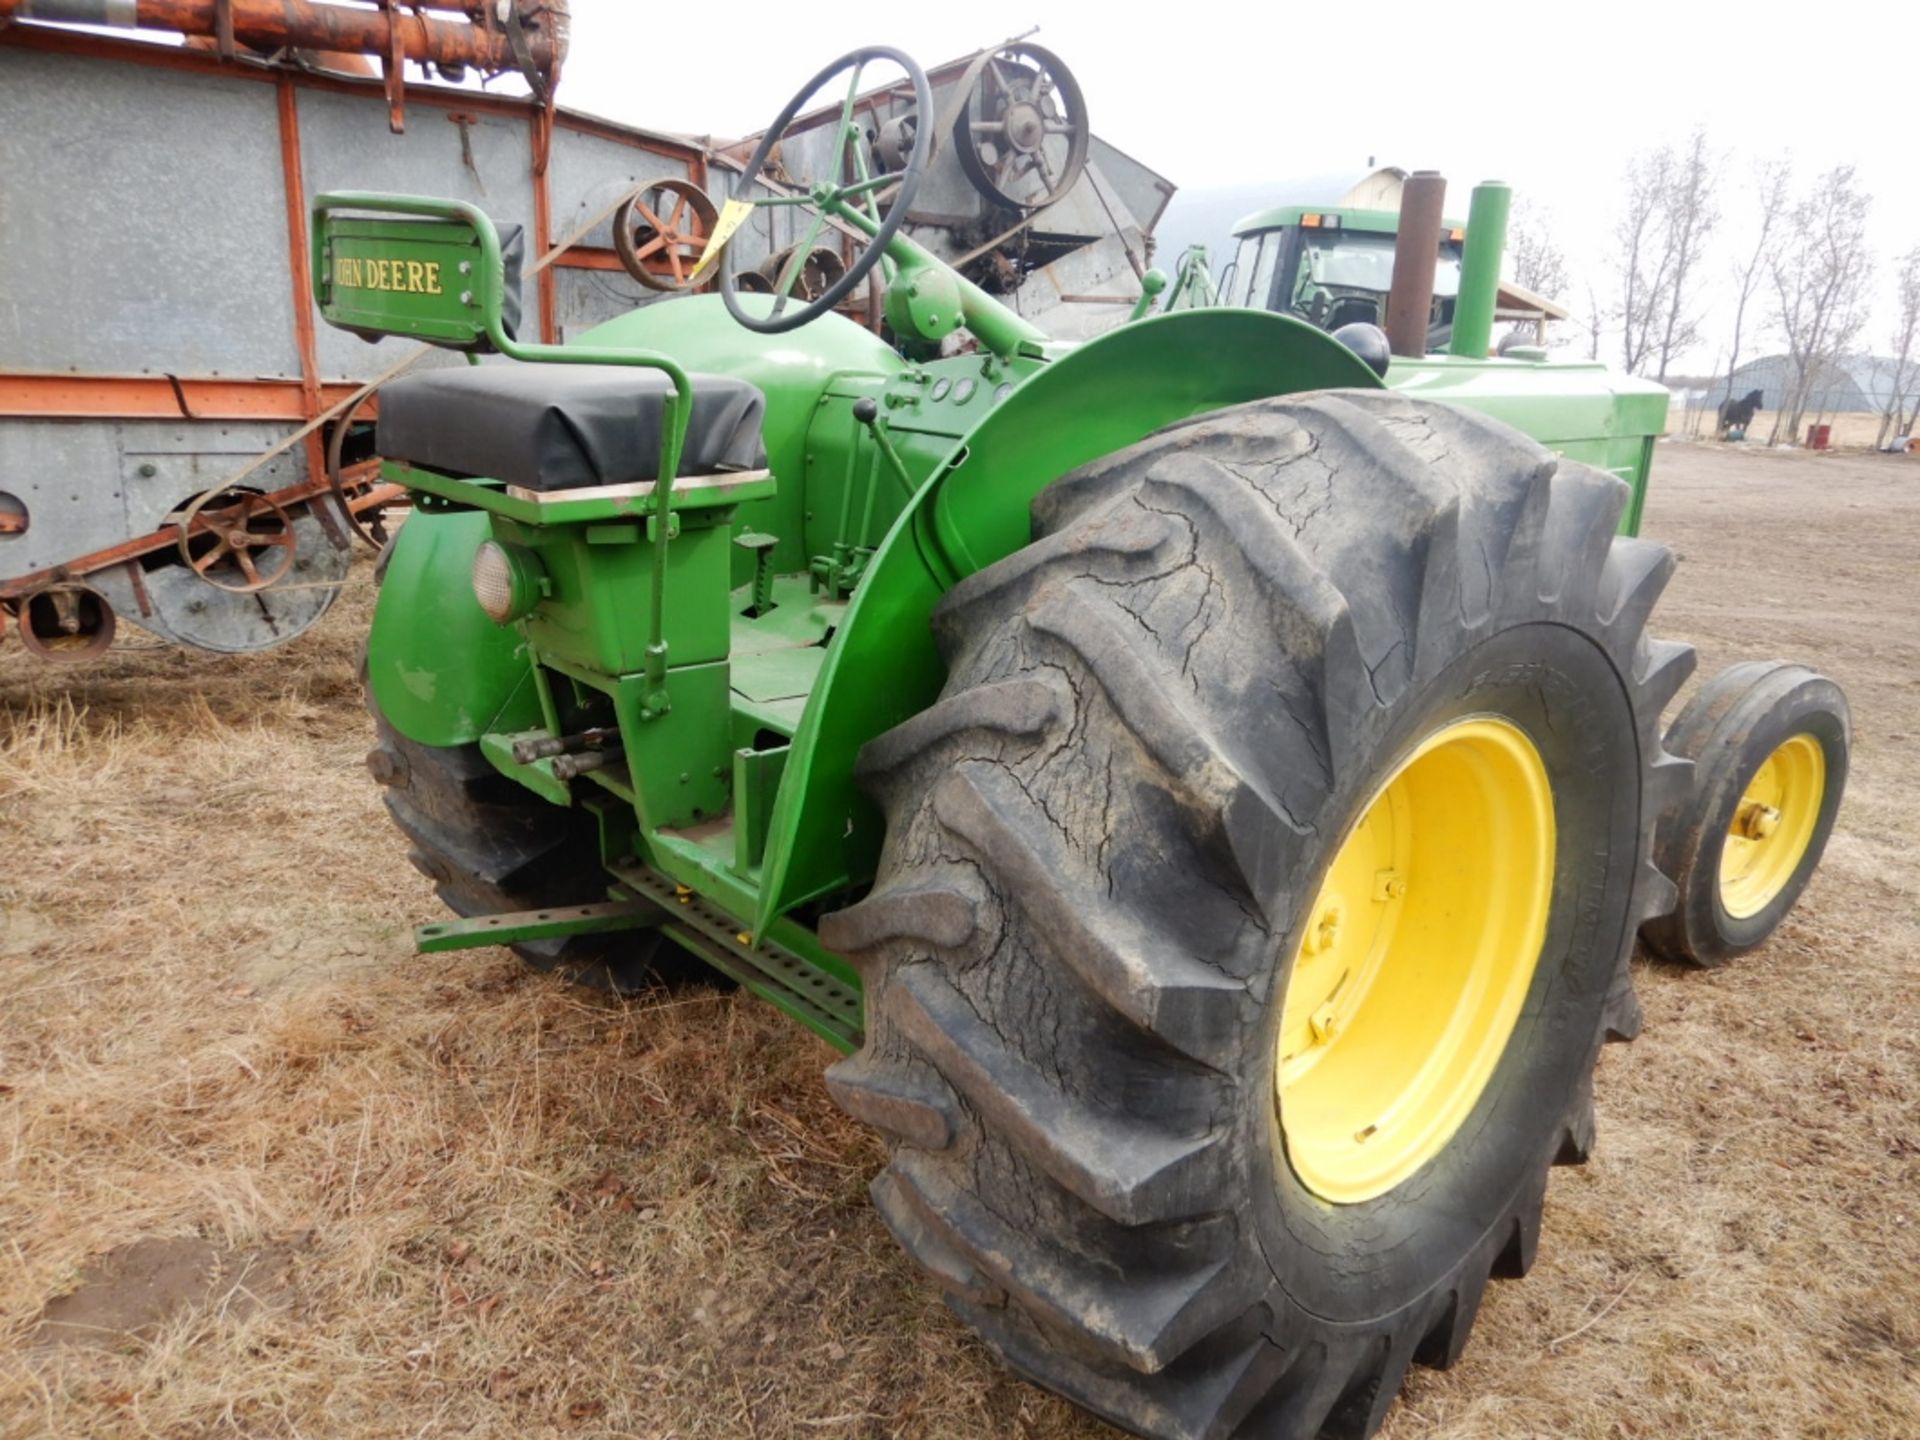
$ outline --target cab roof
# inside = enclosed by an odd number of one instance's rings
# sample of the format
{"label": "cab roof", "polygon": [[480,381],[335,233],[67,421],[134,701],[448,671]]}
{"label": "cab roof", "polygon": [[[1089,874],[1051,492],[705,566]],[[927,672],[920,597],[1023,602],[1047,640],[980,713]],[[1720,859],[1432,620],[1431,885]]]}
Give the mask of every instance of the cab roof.
{"label": "cab roof", "polygon": [[[1325,227],[1366,233],[1397,234],[1399,216],[1396,211],[1345,207],[1337,205],[1321,205],[1294,204],[1263,209],[1243,218],[1234,225],[1232,233],[1236,239],[1262,231],[1300,225],[1308,215],[1337,219],[1338,224]],[[1447,239],[1464,239],[1464,222],[1456,219],[1442,219]]]}

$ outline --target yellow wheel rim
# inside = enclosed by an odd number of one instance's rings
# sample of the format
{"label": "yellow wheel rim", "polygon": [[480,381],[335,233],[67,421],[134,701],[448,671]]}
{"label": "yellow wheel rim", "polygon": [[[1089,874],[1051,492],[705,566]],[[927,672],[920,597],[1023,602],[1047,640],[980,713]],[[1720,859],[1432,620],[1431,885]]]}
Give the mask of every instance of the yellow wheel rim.
{"label": "yellow wheel rim", "polygon": [[1814,737],[1801,733],[1784,742],[1764,761],[1741,797],[1722,850],[1719,880],[1722,907],[1731,918],[1747,918],[1764,910],[1790,883],[1813,839],[1823,804],[1826,776],[1825,752]]}
{"label": "yellow wheel rim", "polygon": [[1276,1097],[1286,1160],[1305,1187],[1329,1203],[1356,1203],[1385,1194],[1441,1152],[1473,1109],[1504,1051],[1532,981],[1546,932],[1553,888],[1555,828],[1551,785],[1544,764],[1528,736],[1504,720],[1471,717],[1428,736],[1387,778],[1343,840],[1309,913],[1285,993],[1277,1040]]}

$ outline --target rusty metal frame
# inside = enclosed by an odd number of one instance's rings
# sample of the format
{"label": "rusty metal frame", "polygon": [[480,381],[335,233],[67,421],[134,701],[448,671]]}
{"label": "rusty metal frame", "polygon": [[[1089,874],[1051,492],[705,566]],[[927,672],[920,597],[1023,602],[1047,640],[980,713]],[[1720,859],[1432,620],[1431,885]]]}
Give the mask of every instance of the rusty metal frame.
{"label": "rusty metal frame", "polygon": [[[518,39],[491,25],[477,26],[468,18],[453,20],[429,18],[412,0],[376,0],[372,6],[303,3],[299,0],[138,0],[123,7],[127,14],[119,23],[213,41],[215,53],[231,62],[245,45],[268,53],[289,47],[329,52],[380,56],[398,76],[400,61],[474,66],[491,73],[517,72],[530,67],[550,72],[565,56],[549,31],[521,32]],[[14,20],[20,0],[0,0],[0,25]]]}
{"label": "rusty metal frame", "polygon": [[[290,76],[282,73],[276,83],[277,113],[287,222],[295,336],[301,369],[303,420],[310,421],[322,413],[321,384],[312,300],[309,292],[310,258],[297,92]],[[322,435],[315,429],[305,440],[309,475],[325,475],[325,453]]]}
{"label": "rusty metal frame", "polygon": [[68,372],[0,372],[0,418],[54,419],[308,420],[352,394],[359,383],[348,381],[318,382],[310,394],[305,380],[217,378],[165,375],[79,374]]}
{"label": "rusty metal frame", "polygon": [[[544,257],[552,248],[552,209],[549,164],[554,113],[550,106],[537,106],[530,117],[529,129],[535,253]],[[558,344],[557,310],[558,306],[556,276],[552,265],[541,267],[536,279],[540,331],[543,344]]]}
{"label": "rusty metal frame", "polygon": [[[203,514],[184,527],[178,524],[164,526],[154,532],[0,583],[0,601],[14,601],[43,586],[81,577],[178,546],[196,534],[212,532]],[[352,483],[363,487],[351,498],[349,509],[356,515],[394,503],[405,495],[405,487],[374,483],[379,463],[375,461],[348,468]],[[330,483],[323,472],[316,477],[263,495],[264,501],[282,507],[302,503],[330,493]]]}

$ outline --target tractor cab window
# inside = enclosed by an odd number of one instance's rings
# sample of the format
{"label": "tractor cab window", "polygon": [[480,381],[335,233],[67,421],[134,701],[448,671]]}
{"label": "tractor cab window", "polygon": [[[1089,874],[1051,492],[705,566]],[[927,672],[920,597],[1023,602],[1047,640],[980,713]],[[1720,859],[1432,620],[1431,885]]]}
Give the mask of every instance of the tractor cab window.
{"label": "tractor cab window", "polygon": [[1262,309],[1268,308],[1274,272],[1279,258],[1286,246],[1287,230],[1266,230],[1244,237],[1240,242],[1224,300],[1231,305]]}
{"label": "tractor cab window", "polygon": [[[1328,331],[1356,322],[1383,324],[1387,297],[1391,287],[1396,238],[1391,234],[1330,230],[1306,230],[1303,259],[1289,309]],[[1443,239],[1435,275],[1433,324],[1449,325],[1459,285],[1461,248],[1458,242]]]}

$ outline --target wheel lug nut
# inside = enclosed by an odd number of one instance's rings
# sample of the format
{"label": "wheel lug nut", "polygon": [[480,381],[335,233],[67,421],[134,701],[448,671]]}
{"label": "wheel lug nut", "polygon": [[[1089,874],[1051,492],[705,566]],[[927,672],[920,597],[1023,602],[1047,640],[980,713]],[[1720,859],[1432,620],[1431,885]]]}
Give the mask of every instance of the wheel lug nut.
{"label": "wheel lug nut", "polygon": [[1342,907],[1336,903],[1328,906],[1316,917],[1306,943],[1308,954],[1317,954],[1333,947],[1338,943],[1343,916]]}
{"label": "wheel lug nut", "polygon": [[1753,840],[1766,839],[1777,831],[1781,813],[1778,808],[1758,802],[1752,802],[1742,807],[1737,820],[1737,828],[1743,837]]}

